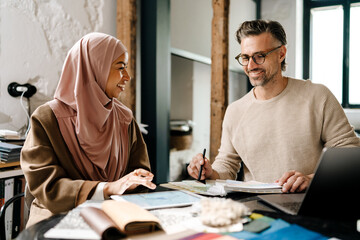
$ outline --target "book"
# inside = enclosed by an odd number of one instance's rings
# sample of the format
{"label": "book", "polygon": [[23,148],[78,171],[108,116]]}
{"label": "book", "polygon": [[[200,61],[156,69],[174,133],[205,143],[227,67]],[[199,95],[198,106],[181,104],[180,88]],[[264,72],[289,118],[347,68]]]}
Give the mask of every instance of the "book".
{"label": "book", "polygon": [[[5,215],[5,230],[6,240],[12,239],[11,238],[12,231],[13,217],[13,205],[11,204],[7,209]],[[14,196],[14,178],[6,178],[4,182],[4,194],[5,202]]]}
{"label": "book", "polygon": [[0,142],[0,151],[2,152],[13,153],[17,153],[21,151],[22,146],[16,145],[17,144],[12,144],[8,143]]}
{"label": "book", "polygon": [[[25,225],[27,222],[28,221],[29,209],[26,205],[25,200],[25,196],[21,199],[20,212],[20,232],[25,229]],[[26,181],[24,176],[21,176],[19,179],[20,182],[21,180],[21,192],[25,193]]]}
{"label": "book", "polygon": [[22,148],[22,146],[17,145],[8,143],[0,142],[0,160],[6,162],[10,162],[19,161],[20,157],[20,152]]}
{"label": "book", "polygon": [[4,179],[0,179],[0,208],[4,205],[5,201],[4,190],[5,186],[4,183]]}
{"label": "book", "polygon": [[81,208],[80,214],[88,225],[98,234],[100,235],[102,239],[108,239],[111,237],[122,237],[129,235],[152,232],[162,229],[159,219],[146,210],[133,203],[124,201],[106,200],[101,205],[101,209],[92,206]]}
{"label": "book", "polygon": [[[13,203],[13,215],[12,234],[12,239],[15,239],[18,235],[22,229],[21,228],[21,223],[23,215],[24,209],[24,198],[21,198]],[[23,175],[22,177],[16,177],[14,180],[14,196],[24,191],[24,188],[22,179],[24,179]]]}
{"label": "book", "polygon": [[266,183],[255,181],[244,181],[226,180],[225,186],[224,187],[226,191],[248,192],[251,193],[282,193],[281,189],[283,187],[276,183]]}

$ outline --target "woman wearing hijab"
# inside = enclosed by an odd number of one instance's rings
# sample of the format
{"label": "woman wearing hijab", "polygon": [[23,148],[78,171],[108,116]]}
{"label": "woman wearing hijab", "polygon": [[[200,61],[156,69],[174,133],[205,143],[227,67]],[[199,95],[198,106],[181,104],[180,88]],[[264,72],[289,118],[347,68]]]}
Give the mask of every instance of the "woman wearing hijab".
{"label": "woman wearing hijab", "polygon": [[126,69],[128,61],[128,53],[122,42],[111,36],[100,33],[91,33],[80,39],[70,50],[65,60],[58,86],[53,100],[37,108],[31,119],[31,129],[23,146],[21,156],[21,166],[25,176],[29,192],[34,196],[30,210],[30,214],[27,227],[55,214],[68,211],[87,200],[103,200],[114,194],[122,194],[126,191],[130,191],[141,185],[153,189],[157,186],[151,182],[154,176],[150,171],[150,165],[146,147],[138,126],[130,110],[116,99],[124,89],[127,81],[131,79]]}

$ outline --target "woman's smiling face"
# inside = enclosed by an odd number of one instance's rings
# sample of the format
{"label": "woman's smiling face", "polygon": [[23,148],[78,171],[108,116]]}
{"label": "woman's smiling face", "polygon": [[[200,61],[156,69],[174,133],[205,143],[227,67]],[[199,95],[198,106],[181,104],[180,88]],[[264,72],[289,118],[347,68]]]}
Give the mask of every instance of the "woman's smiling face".
{"label": "woman's smiling face", "polygon": [[126,67],[127,69],[128,59],[128,54],[129,53],[125,52],[112,63],[108,77],[105,91],[106,95],[110,98],[118,98],[119,96],[125,89],[126,82],[131,80],[131,78],[128,73]]}

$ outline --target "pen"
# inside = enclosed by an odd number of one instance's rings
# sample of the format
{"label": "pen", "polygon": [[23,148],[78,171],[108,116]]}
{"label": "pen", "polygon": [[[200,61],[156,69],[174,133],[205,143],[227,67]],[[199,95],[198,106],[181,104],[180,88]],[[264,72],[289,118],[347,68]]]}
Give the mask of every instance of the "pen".
{"label": "pen", "polygon": [[204,183],[205,181],[206,180],[202,181],[201,180],[202,171],[203,169],[203,165],[205,164],[205,160],[206,148],[204,148],[203,153],[203,161],[204,161],[202,165],[200,167],[199,176],[198,174],[198,179],[197,180]]}

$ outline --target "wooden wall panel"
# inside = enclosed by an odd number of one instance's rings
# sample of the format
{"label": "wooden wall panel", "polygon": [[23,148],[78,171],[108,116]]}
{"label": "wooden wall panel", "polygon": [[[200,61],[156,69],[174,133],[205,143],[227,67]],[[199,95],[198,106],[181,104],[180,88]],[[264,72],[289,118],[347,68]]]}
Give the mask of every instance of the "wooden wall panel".
{"label": "wooden wall panel", "polygon": [[211,65],[211,112],[210,135],[210,160],[214,161],[221,143],[222,124],[228,102],[228,57],[229,39],[228,41],[229,10],[230,0],[213,0],[212,3],[213,8],[212,31]]}
{"label": "wooden wall panel", "polygon": [[135,111],[136,101],[136,24],[137,20],[136,13],[136,0],[117,0],[117,38],[121,40],[128,50],[129,58],[128,68],[127,69],[131,77],[131,81],[127,85],[124,92],[121,94],[120,99],[123,103],[133,111],[134,117],[136,113]]}

